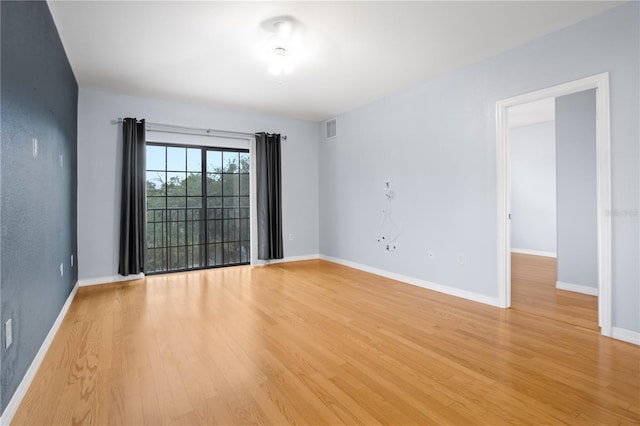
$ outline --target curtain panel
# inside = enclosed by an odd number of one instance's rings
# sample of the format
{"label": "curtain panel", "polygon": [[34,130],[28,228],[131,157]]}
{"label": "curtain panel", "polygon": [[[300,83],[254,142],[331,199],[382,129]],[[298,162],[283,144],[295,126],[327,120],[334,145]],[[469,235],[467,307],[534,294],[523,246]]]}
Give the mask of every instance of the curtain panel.
{"label": "curtain panel", "polygon": [[257,192],[257,213],[258,259],[264,260],[279,259],[283,258],[281,183],[281,138],[280,134],[256,133],[256,170]]}
{"label": "curtain panel", "polygon": [[121,196],[119,264],[118,273],[123,276],[144,272],[146,257],[146,231],[145,220],[146,200],[145,155],[146,151],[145,130],[145,119],[139,121],[135,118],[125,118],[122,125],[123,129],[122,189]]}

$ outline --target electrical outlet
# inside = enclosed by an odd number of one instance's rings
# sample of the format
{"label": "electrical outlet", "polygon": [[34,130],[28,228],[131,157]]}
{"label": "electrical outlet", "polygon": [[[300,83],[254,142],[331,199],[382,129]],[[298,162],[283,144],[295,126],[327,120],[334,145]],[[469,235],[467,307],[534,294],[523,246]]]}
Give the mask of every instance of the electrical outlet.
{"label": "electrical outlet", "polygon": [[70,259],[70,266],[73,267],[74,265],[74,256],[75,255],[71,254]]}
{"label": "electrical outlet", "polygon": [[62,262],[60,265],[60,276],[63,277],[64,275],[64,265]]}
{"label": "electrical outlet", "polygon": [[32,154],[35,159],[38,155],[38,139],[34,137],[33,139],[32,137]]}
{"label": "electrical outlet", "polygon": [[62,169],[64,162],[64,155],[60,154],[59,157],[59,164]]}
{"label": "electrical outlet", "polygon": [[289,241],[293,241],[295,237],[294,233],[289,233]]}
{"label": "electrical outlet", "polygon": [[465,256],[463,252],[461,252],[457,254],[457,263],[460,265],[464,265],[465,263]]}
{"label": "electrical outlet", "polygon": [[12,319],[8,319],[5,324],[5,349],[8,349],[9,347],[12,343]]}

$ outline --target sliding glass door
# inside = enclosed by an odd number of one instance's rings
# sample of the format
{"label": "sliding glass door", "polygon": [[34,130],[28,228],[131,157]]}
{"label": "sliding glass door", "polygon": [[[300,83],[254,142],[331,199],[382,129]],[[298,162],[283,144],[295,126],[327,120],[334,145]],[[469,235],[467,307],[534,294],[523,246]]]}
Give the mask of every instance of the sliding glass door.
{"label": "sliding glass door", "polygon": [[192,270],[213,267],[248,264],[250,259],[250,159],[248,150],[182,146],[147,143],[147,273],[155,273]]}

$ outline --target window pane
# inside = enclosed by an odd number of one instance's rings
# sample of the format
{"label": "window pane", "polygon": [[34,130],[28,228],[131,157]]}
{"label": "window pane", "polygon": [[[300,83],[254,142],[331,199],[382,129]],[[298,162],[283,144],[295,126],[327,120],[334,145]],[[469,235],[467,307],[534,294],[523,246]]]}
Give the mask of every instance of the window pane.
{"label": "window pane", "polygon": [[239,197],[224,197],[224,199],[223,203],[225,208],[228,207],[239,207]]}
{"label": "window pane", "polygon": [[208,266],[216,266],[216,245],[212,244],[209,244],[208,247]]}
{"label": "window pane", "polygon": [[165,195],[163,182],[167,181],[166,180],[166,174],[163,172],[152,171],[150,172],[146,172],[146,184],[147,196],[161,196]]}
{"label": "window pane", "polygon": [[190,173],[187,177],[186,187],[187,189],[187,194],[189,195],[202,196],[202,173]]}
{"label": "window pane", "polygon": [[223,173],[239,173],[239,153],[235,152],[223,151]]}
{"label": "window pane", "polygon": [[225,263],[230,264],[239,263],[239,244],[237,243],[231,243],[229,244],[225,244]]}
{"label": "window pane", "polygon": [[248,241],[242,241],[241,244],[241,262],[246,263],[250,262],[250,242]]}
{"label": "window pane", "polygon": [[147,197],[147,209],[165,208],[165,197]]}
{"label": "window pane", "polygon": [[186,173],[174,173],[167,173],[168,182],[167,185],[167,196],[186,195],[186,184],[187,186],[186,177]]}
{"label": "window pane", "polygon": [[173,270],[178,269],[179,262],[178,255],[178,249],[174,247],[169,249],[169,269]]}
{"label": "window pane", "polygon": [[186,244],[192,245],[200,243],[200,222],[188,221],[187,224],[187,237]]}
{"label": "window pane", "polygon": [[228,237],[227,240],[231,242],[232,241],[239,241],[239,226],[237,218],[236,220],[230,220],[229,223]]}
{"label": "window pane", "polygon": [[177,245],[181,246],[186,244],[186,222],[182,221],[178,221],[180,222],[176,222],[177,234]]}
{"label": "window pane", "polygon": [[205,266],[203,263],[204,250],[204,246],[202,245],[195,245],[193,248],[193,256],[191,260],[193,269],[194,268],[199,268]]}
{"label": "window pane", "polygon": [[168,209],[175,208],[182,208],[186,207],[186,197],[168,197],[167,200],[167,207]]}
{"label": "window pane", "polygon": [[240,158],[240,166],[239,171],[242,173],[249,173],[250,171],[250,154],[248,153],[241,153],[239,154]]}
{"label": "window pane", "polygon": [[201,208],[202,206],[202,197],[187,197],[187,207],[194,208]]}
{"label": "window pane", "polygon": [[235,195],[239,195],[239,174],[223,174],[223,196]]}
{"label": "window pane", "polygon": [[155,270],[155,250],[151,249],[147,249],[147,263],[145,272],[151,272]]}
{"label": "window pane", "polygon": [[167,224],[168,234],[168,238],[167,245],[171,247],[177,246],[178,244],[178,223],[179,222],[175,221]]}
{"label": "window pane", "polygon": [[186,148],[174,147],[167,147],[167,171],[186,171]]}
{"label": "window pane", "polygon": [[222,173],[222,153],[219,151],[207,151],[207,173]]}
{"label": "window pane", "polygon": [[162,247],[166,246],[165,234],[164,229],[165,231],[165,223],[156,223],[155,225],[154,232],[154,236],[155,240],[154,245],[156,247]]}
{"label": "window pane", "polygon": [[223,217],[222,212],[222,208],[211,208],[207,210],[207,218],[210,219],[222,219]]}
{"label": "window pane", "polygon": [[193,149],[189,148],[191,149],[187,149],[187,171],[197,172],[201,172],[202,167],[201,160],[201,149]]}
{"label": "window pane", "polygon": [[146,150],[146,170],[165,170],[166,160],[165,153],[166,155],[166,148],[163,146],[157,146],[147,145]]}
{"label": "window pane", "polygon": [[215,235],[215,222],[217,221],[212,220],[208,220],[206,225],[207,241],[210,243],[216,242]]}
{"label": "window pane", "polygon": [[249,240],[250,238],[250,224],[248,219],[241,219],[240,222],[240,240]]}
{"label": "window pane", "polygon": [[218,196],[222,195],[222,174],[207,174],[207,195],[212,196]]}
{"label": "window pane", "polygon": [[229,227],[230,221],[228,220],[224,220],[220,223],[222,223],[222,238],[224,241],[228,241],[229,239]]}
{"label": "window pane", "polygon": [[166,212],[165,209],[161,209],[157,210],[154,210],[153,213],[154,220],[157,222],[161,222],[165,220],[166,216]]}
{"label": "window pane", "polygon": [[224,222],[220,220],[217,220],[213,222],[214,233],[214,237],[213,241],[216,242],[222,242],[224,237],[223,238],[223,234]]}
{"label": "window pane", "polygon": [[147,223],[147,227],[146,232],[147,241],[146,244],[147,248],[151,248],[154,247],[154,233],[153,235],[154,224],[152,223]]}
{"label": "window pane", "polygon": [[179,220],[181,220],[181,214],[183,211],[182,207],[179,209],[173,208],[167,210],[167,221],[170,222],[175,222]]}
{"label": "window pane", "polygon": [[210,208],[218,208],[222,207],[222,197],[208,197],[207,200],[207,207]]}
{"label": "window pane", "polygon": [[250,176],[247,174],[241,174],[240,176],[239,174],[240,184],[240,193],[238,194],[248,196],[250,193]]}

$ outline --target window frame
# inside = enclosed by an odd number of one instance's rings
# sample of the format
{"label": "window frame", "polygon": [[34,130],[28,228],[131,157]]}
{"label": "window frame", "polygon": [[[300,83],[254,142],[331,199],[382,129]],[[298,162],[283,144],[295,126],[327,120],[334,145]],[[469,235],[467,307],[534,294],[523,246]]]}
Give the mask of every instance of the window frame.
{"label": "window frame", "polygon": [[[149,246],[149,236],[145,242],[147,246],[146,269],[148,275],[190,271],[252,264],[254,257],[254,190],[255,174],[252,170],[254,165],[251,143],[249,148],[239,147],[223,147],[214,145],[192,144],[148,140],[145,145],[165,148],[164,170],[150,169],[147,161],[145,165],[145,182],[149,173],[156,172],[165,173],[165,186],[170,173],[184,173],[187,180],[191,173],[199,173],[201,177],[200,195],[190,194],[187,181],[184,195],[169,195],[166,186],[164,196],[152,197],[164,200],[164,207],[149,211],[149,195],[145,193],[145,226],[148,231],[149,212],[153,210],[154,229],[153,246]],[[207,162],[208,152],[220,152],[221,163],[219,171],[221,192],[219,197],[223,204],[226,198],[236,198],[239,206],[227,207],[238,211],[233,213],[233,218],[229,218],[224,206],[216,207],[209,207],[209,199],[215,197],[208,194],[208,183],[209,167]],[[169,170],[169,148],[185,149],[185,161],[184,170]],[[238,153],[238,172],[232,173],[224,172],[224,152]],[[185,233],[183,239],[183,244],[172,245],[168,229],[174,222],[180,230],[180,223],[184,224]],[[237,194],[225,197],[224,175],[237,175],[238,185]],[[196,149],[200,151],[200,171],[189,170],[188,161],[188,149]],[[174,249],[180,251],[185,249],[184,262],[179,263],[176,268],[172,267],[171,254]],[[160,250],[160,268],[149,269],[150,256]],[[187,230],[190,225],[192,231],[191,235],[193,239],[193,223],[198,223],[198,243],[189,242]],[[249,172],[240,173],[240,154],[248,154]],[[171,210],[185,211],[184,217],[171,222],[168,216]],[[236,239],[225,237],[224,229],[230,227],[231,220],[234,222]],[[242,194],[241,176],[247,175],[249,183],[247,196]],[[237,251],[238,261],[229,262],[228,255],[232,243]],[[156,246],[156,225],[161,223],[161,246]],[[182,206],[170,207],[168,201],[173,198],[185,200]],[[219,220],[223,231],[219,242],[215,237],[215,228]],[[189,207],[189,197],[202,199],[198,207]],[[214,219],[209,219],[209,212],[220,209],[220,218],[216,217],[217,212],[213,213]],[[213,224],[213,241],[210,239],[209,223]],[[217,260],[217,247],[221,247],[222,259]],[[162,212],[160,221],[155,220],[157,212]],[[193,219],[195,210],[199,212],[198,219]],[[241,253],[244,248],[249,251],[244,257]],[[214,250],[213,264],[210,264],[212,250]],[[200,266],[194,266],[193,259],[197,259]],[[245,198],[244,202],[245,206],[241,207],[241,198]],[[247,221],[241,225],[243,219]]]}

